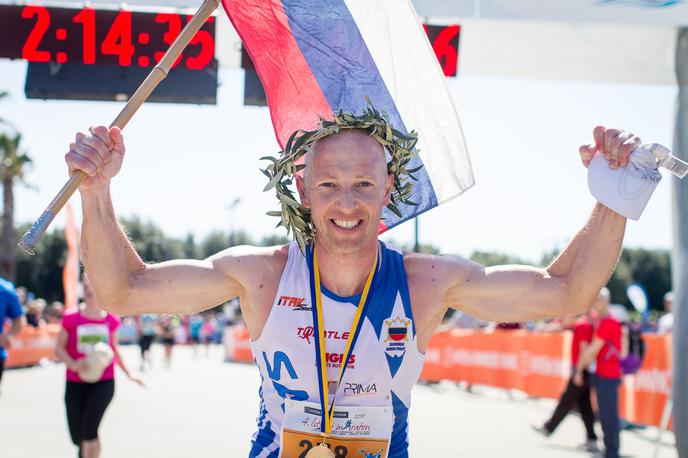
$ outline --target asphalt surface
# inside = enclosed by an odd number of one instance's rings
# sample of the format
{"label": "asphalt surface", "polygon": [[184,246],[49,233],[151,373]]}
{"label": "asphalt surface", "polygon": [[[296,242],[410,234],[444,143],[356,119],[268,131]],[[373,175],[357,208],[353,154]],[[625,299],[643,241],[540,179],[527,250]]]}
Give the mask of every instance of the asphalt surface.
{"label": "asphalt surface", "polygon": [[[145,389],[127,380],[121,372],[117,373],[116,396],[105,415],[100,431],[103,458],[128,457],[246,457],[258,410],[258,371],[251,365],[223,362],[223,349],[218,346],[211,348],[207,356],[202,348],[195,357],[192,348],[177,346],[171,366],[166,368],[162,362],[162,347],[153,346],[154,368],[141,373],[136,347],[122,347],[125,361],[135,375],[143,378],[147,385]],[[554,409],[554,401],[546,399],[534,400],[517,393],[485,387],[474,387],[472,394],[450,382],[432,386],[416,385],[410,417],[410,456],[415,457],[485,457],[574,458],[591,456],[576,448],[584,441],[584,430],[579,417],[569,416],[551,438],[545,438],[532,430],[531,425],[542,423]],[[69,441],[64,411],[64,365],[46,362],[43,366],[5,371],[0,389],[0,458],[76,457],[76,450]],[[653,457],[658,430],[650,427],[640,431],[622,431],[620,452],[627,457]],[[673,434],[664,433],[658,456],[662,458],[676,457]]]}

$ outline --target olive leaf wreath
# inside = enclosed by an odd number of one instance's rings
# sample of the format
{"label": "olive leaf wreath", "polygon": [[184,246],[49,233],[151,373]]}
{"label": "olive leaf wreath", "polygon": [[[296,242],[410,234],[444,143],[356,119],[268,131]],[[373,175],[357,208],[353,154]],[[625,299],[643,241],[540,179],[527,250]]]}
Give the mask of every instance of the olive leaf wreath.
{"label": "olive leaf wreath", "polygon": [[410,160],[419,153],[416,147],[418,137],[415,131],[405,134],[393,128],[386,114],[380,114],[368,100],[368,105],[362,114],[358,115],[341,110],[330,120],[320,117],[320,128],[312,131],[297,130],[289,138],[278,158],[267,156],[260,158],[271,162],[262,172],[269,180],[263,191],[267,191],[274,188],[282,209],[266,212],[270,216],[279,217],[280,221],[276,227],[283,226],[292,233],[301,250],[305,254],[305,246],[315,239],[315,228],[311,220],[309,209],[303,208],[290,188],[293,182],[295,174],[305,168],[305,164],[297,164],[298,160],[311,150],[314,143],[318,140],[337,133],[345,129],[364,129],[383,146],[389,155],[389,160],[387,164],[388,172],[393,174],[394,179],[390,202],[387,206],[396,216],[402,216],[397,204],[418,205],[411,200],[413,184],[409,179],[418,180],[413,174],[422,168],[422,165],[411,169],[407,168]]}

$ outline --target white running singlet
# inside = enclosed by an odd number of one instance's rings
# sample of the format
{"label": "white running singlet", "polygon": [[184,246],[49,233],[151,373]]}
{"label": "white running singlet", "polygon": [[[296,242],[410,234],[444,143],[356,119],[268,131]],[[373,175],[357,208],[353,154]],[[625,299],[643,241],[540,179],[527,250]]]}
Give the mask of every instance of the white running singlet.
{"label": "white running singlet", "polygon": [[[391,406],[394,418],[388,453],[389,458],[408,457],[408,414],[411,390],[421,374],[424,355],[418,351],[405,270],[401,252],[388,248],[380,241],[381,251],[378,274],[371,289],[371,300],[343,380],[336,392],[336,406]],[[260,403],[258,430],[252,437],[251,458],[276,458],[280,456],[280,439],[284,416],[284,399],[320,403],[313,331],[312,305],[309,270],[306,257],[301,253],[296,243],[291,243],[287,260],[273,305],[260,338],[251,342],[252,354],[261,374]],[[342,361],[346,340],[360,296],[339,297],[322,286],[322,294],[328,379],[332,396]]]}

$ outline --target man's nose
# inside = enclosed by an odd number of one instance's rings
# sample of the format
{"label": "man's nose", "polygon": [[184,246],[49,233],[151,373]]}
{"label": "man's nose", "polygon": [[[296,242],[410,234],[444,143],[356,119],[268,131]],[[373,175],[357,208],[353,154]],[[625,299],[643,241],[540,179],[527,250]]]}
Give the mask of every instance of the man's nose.
{"label": "man's nose", "polygon": [[358,206],[359,202],[357,197],[353,189],[349,188],[342,188],[338,196],[337,203],[339,208],[343,210],[350,210],[354,209]]}

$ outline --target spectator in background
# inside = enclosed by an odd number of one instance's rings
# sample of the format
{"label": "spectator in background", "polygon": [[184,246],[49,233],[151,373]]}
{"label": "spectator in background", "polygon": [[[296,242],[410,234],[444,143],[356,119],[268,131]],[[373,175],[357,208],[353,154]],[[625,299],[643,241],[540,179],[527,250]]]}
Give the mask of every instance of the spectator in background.
{"label": "spectator in background", "polygon": [[[23,314],[19,299],[17,295],[13,284],[0,276],[0,382],[1,382],[5,364],[8,355],[7,352],[12,346],[11,337],[17,335],[21,330],[23,323]],[[4,332],[5,326],[5,320],[11,320],[11,325],[7,333]]]}
{"label": "spectator in background", "polygon": [[28,293],[26,288],[22,286],[18,286],[15,290],[17,297],[19,301],[20,305],[24,311],[25,313],[27,304],[28,298]]}
{"label": "spectator in background", "polygon": [[43,317],[44,321],[48,324],[60,324],[64,313],[64,307],[63,303],[58,301],[54,301],[48,306],[44,309],[43,313]]}
{"label": "spectator in background", "polygon": [[[590,452],[599,452],[597,441],[597,436],[594,430],[595,418],[591,403],[590,382],[590,375],[586,367],[582,374],[582,384],[578,385],[574,382],[579,355],[583,353],[592,340],[593,334],[593,318],[589,310],[588,312],[573,322],[571,327],[573,331],[571,354],[572,373],[567,385],[551,417],[543,425],[533,428],[545,436],[550,436],[556,429],[560,423],[574,407],[578,407],[586,432],[586,441],[583,447]],[[595,301],[605,301],[602,291]],[[568,318],[560,321],[566,323],[572,321]]]}
{"label": "spectator in background", "polygon": [[621,377],[621,369],[620,362],[627,352],[626,345],[622,344],[624,341],[621,323],[609,313],[610,295],[608,288],[603,288],[593,306],[598,318],[598,324],[591,343],[580,355],[573,381],[579,387],[584,386],[584,371],[592,362],[596,360],[596,369],[593,384],[596,392],[600,423],[602,427],[605,449],[604,458],[618,458],[620,445],[620,424],[618,410],[618,388]]}
{"label": "spectator in background", "polygon": [[657,333],[664,334],[671,333],[673,328],[673,311],[672,313],[674,295],[671,290],[664,295],[663,302],[665,313],[666,314],[662,315],[658,322]]}
{"label": "spectator in background", "polygon": [[44,324],[43,319],[43,312],[46,307],[47,303],[43,298],[37,298],[32,300],[28,301],[28,305],[26,313],[26,318],[27,324],[33,327],[38,328]]}

